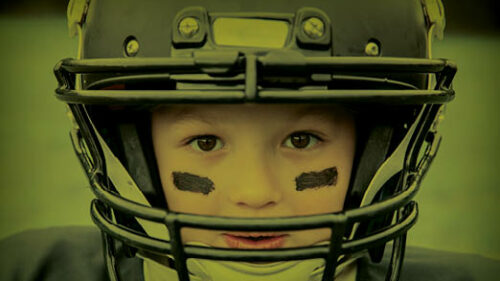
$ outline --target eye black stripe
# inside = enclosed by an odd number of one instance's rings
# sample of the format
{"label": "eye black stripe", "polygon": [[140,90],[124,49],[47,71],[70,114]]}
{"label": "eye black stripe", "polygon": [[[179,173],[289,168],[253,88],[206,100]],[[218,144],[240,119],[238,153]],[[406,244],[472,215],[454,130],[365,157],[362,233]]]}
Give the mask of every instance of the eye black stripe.
{"label": "eye black stripe", "polygon": [[311,172],[303,173],[295,178],[296,186],[296,191],[301,191],[310,188],[317,188],[325,186],[335,186],[337,183],[337,179],[338,173],[336,167],[332,167],[318,172]]}
{"label": "eye black stripe", "polygon": [[206,177],[202,177],[192,174],[185,172],[172,172],[173,182],[177,189],[184,191],[187,191],[201,193],[207,195],[215,189],[214,184],[210,179]]}

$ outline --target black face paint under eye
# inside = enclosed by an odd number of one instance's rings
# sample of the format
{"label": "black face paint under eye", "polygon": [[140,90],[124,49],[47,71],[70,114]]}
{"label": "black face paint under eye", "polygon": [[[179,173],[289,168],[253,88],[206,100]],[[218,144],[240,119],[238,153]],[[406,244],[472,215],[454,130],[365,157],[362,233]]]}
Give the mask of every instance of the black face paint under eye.
{"label": "black face paint under eye", "polygon": [[318,172],[311,172],[303,173],[295,178],[296,186],[296,190],[299,191],[310,188],[317,188],[325,186],[331,186],[337,184],[337,179],[338,173],[336,167],[332,167]]}
{"label": "black face paint under eye", "polygon": [[179,190],[200,193],[207,195],[214,190],[214,183],[210,179],[206,177],[202,177],[192,174],[184,172],[172,172],[173,179],[173,183]]}

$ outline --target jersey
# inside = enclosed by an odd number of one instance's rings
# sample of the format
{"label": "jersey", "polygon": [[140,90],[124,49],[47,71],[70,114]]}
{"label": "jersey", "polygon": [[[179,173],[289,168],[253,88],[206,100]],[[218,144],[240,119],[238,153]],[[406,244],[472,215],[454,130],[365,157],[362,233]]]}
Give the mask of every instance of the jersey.
{"label": "jersey", "polygon": [[[61,227],[41,230],[27,231],[10,237],[0,242],[0,281],[58,281],[62,280],[83,281],[109,281],[107,273],[99,230],[93,227]],[[411,247],[407,247],[400,281],[476,281],[496,281],[500,275],[500,261],[486,258],[478,255],[461,254]],[[375,264],[370,262],[369,258],[363,258],[358,261],[357,270],[357,281],[383,281],[389,261],[389,256],[385,255],[381,263]],[[136,258],[129,258],[119,254],[117,261],[120,276],[122,281],[144,281],[142,259]]]}

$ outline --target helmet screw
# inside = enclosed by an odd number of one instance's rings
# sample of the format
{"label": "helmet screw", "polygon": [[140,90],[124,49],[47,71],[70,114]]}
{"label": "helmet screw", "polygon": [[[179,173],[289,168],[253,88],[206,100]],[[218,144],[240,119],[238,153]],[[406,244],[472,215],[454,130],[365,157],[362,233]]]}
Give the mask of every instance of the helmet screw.
{"label": "helmet screw", "polygon": [[134,38],[132,37],[128,39],[125,48],[125,52],[128,57],[131,57],[136,56],[139,51],[139,42]]}
{"label": "helmet screw", "polygon": [[190,38],[194,36],[198,32],[200,28],[199,23],[197,19],[193,17],[187,17],[185,18],[184,18],[179,22],[178,29],[181,35],[186,38]]}
{"label": "helmet screw", "polygon": [[311,17],[304,21],[302,27],[305,34],[312,39],[317,39],[323,36],[325,31],[325,26],[323,21],[319,18],[315,17]]}
{"label": "helmet screw", "polygon": [[367,43],[365,47],[365,54],[369,56],[379,56],[380,52],[380,48],[379,45],[375,42],[371,41]]}

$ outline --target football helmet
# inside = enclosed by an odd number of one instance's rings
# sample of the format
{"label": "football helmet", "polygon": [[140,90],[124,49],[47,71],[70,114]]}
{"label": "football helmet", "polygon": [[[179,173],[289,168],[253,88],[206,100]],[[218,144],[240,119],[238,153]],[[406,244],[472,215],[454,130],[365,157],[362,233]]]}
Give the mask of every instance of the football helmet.
{"label": "football helmet", "polygon": [[[431,58],[431,39],[443,36],[444,12],[440,0],[359,0],[343,1],[307,0],[200,1],[71,0],[68,9],[69,32],[79,36],[78,58],[62,59],[54,69],[59,84],[55,96],[67,104],[73,125],[70,135],[77,155],[87,175],[96,198],[90,207],[93,220],[102,231],[107,267],[111,280],[120,280],[115,259],[121,250],[129,256],[165,258],[175,270],[179,280],[198,280],[195,271],[188,268],[188,259],[242,262],[270,262],[318,259],[322,261],[316,280],[333,280],[337,269],[361,253],[368,253],[374,262],[380,261],[387,242],[393,241],[387,280],[398,280],[403,260],[406,234],[417,220],[417,205],[413,199],[425,174],[437,152],[441,138],[437,130],[445,104],[453,99],[452,81],[457,67],[451,60]],[[344,210],[336,213],[297,217],[263,218],[241,218],[206,216],[169,211],[164,197],[152,149],[150,109],[156,105],[177,103],[227,103],[302,103],[341,104],[356,111],[358,138],[354,165]],[[332,229],[329,243],[304,247],[266,250],[251,250],[220,248],[183,244],[180,229],[184,227],[238,231],[285,231],[324,228]],[[241,36],[239,41],[232,40],[232,36]]]}

